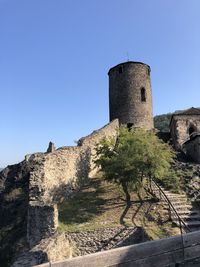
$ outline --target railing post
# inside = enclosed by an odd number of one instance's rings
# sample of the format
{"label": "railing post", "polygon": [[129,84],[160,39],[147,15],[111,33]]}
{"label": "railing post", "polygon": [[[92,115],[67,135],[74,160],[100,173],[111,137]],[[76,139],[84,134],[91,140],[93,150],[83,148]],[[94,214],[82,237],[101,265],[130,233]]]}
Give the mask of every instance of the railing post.
{"label": "railing post", "polygon": [[169,220],[172,220],[171,209],[170,204],[168,204],[169,206]]}
{"label": "railing post", "polygon": [[162,198],[161,190],[159,190],[160,201]]}
{"label": "railing post", "polygon": [[149,179],[150,185],[150,190],[153,191],[152,189],[152,185],[151,178]]}

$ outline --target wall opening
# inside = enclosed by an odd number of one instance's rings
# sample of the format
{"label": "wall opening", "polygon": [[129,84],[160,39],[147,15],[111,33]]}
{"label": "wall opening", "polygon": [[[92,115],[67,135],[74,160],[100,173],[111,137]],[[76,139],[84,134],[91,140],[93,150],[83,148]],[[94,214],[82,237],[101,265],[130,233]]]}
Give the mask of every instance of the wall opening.
{"label": "wall opening", "polygon": [[146,102],[146,91],[144,87],[142,88],[141,89],[141,100],[142,102]]}
{"label": "wall opening", "polygon": [[133,126],[133,123],[127,123],[127,127],[130,132]]}

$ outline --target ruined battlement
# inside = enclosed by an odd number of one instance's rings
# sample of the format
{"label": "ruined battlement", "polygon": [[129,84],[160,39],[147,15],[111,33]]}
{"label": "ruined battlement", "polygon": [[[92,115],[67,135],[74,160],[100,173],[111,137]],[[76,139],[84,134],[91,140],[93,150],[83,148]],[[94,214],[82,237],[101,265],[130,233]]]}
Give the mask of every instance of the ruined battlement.
{"label": "ruined battlement", "polygon": [[95,155],[95,151],[94,151],[96,144],[100,142],[101,139],[106,138],[117,138],[117,130],[119,126],[118,120],[113,121],[102,128],[85,137],[80,139],[77,146],[62,147],[52,152],[39,154],[37,153],[25,158],[28,165],[31,161],[34,166],[34,170],[30,173],[29,184],[29,201],[28,212],[27,235],[27,239],[31,248],[43,238],[45,238],[55,232],[58,226],[58,217],[57,204],[61,202],[64,199],[69,197],[86,182],[88,178],[96,173],[93,162]]}

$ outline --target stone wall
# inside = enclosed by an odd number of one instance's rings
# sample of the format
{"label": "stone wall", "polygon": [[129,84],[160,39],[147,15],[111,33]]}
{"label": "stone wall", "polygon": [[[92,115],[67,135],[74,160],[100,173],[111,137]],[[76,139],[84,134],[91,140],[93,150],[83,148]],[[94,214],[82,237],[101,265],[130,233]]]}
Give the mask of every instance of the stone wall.
{"label": "stone wall", "polygon": [[[25,156],[25,160],[18,164],[9,166],[0,172],[0,227],[3,234],[0,237],[0,260],[6,262],[10,261],[14,254],[18,254],[21,249],[28,246],[30,250],[43,239],[52,236],[58,227],[58,217],[57,204],[65,198],[69,197],[85,183],[89,176],[94,175],[96,171],[93,164],[94,154],[94,149],[97,143],[103,138],[116,138],[119,125],[118,120],[115,120],[106,126],[79,140],[78,145],[73,147],[62,147],[56,150],[50,149],[45,153],[36,153]],[[40,255],[42,252],[34,254]]]}
{"label": "stone wall", "polygon": [[57,233],[53,235],[50,238],[44,239],[37,245],[30,250],[28,251],[22,252],[14,262],[11,267],[30,267],[44,262],[51,261],[49,262],[54,261],[63,260],[71,257],[72,253],[72,249],[70,246],[69,242],[65,237],[64,233],[60,234]]}
{"label": "stone wall", "polygon": [[51,205],[58,202],[71,193],[78,185],[81,181],[80,180],[84,180],[88,177],[88,173],[89,169],[87,149],[83,149],[80,147],[63,147],[51,153],[42,154],[40,164],[35,163],[35,170],[31,173],[29,183],[29,196],[30,204],[36,205],[36,203],[39,205]]}
{"label": "stone wall", "polygon": [[184,143],[190,138],[189,129],[192,125],[193,126],[196,132],[200,132],[200,116],[198,115],[190,115],[192,116],[186,115],[174,115],[172,118],[171,124],[170,125],[170,129],[172,141],[174,145],[177,150],[181,150],[183,143]]}
{"label": "stone wall", "polygon": [[200,163],[200,135],[197,135],[195,136],[183,144],[183,149],[186,155],[191,159],[197,163]]}
{"label": "stone wall", "polygon": [[39,153],[27,156],[26,159],[29,163],[31,161],[34,168],[30,174],[29,183],[29,203],[35,205],[51,205],[60,202],[63,197],[67,197],[69,195],[87,179],[94,171],[94,166],[93,162],[95,154],[94,149],[97,143],[104,138],[116,138],[118,125],[118,120],[114,120],[114,121],[100,129],[85,137],[81,138],[78,142],[78,146],[70,147],[62,147],[50,153]]}
{"label": "stone wall", "polygon": [[114,121],[100,129],[85,137],[80,139],[77,147],[63,147],[50,153],[34,154],[26,157],[27,162],[31,161],[34,167],[30,174],[29,183],[29,202],[28,215],[27,236],[28,242],[31,247],[38,243],[41,239],[51,235],[57,227],[58,223],[58,216],[56,204],[60,202],[65,198],[68,197],[83,184],[87,180],[89,176],[94,175],[96,171],[93,162],[95,154],[94,151],[96,145],[103,138],[117,138],[117,128],[119,127],[118,120],[114,120]]}
{"label": "stone wall", "polygon": [[90,167],[89,176],[92,176],[96,174],[97,170],[95,167],[93,160],[94,160],[95,156],[95,150],[96,144],[98,144],[101,139],[105,138],[109,139],[112,138],[116,139],[117,137],[117,131],[119,127],[119,123],[118,119],[113,120],[113,121],[102,128],[93,132],[89,135],[80,139],[78,142],[78,146],[79,146],[83,147],[84,151],[86,149],[88,154],[90,155]]}
{"label": "stone wall", "polygon": [[30,248],[31,248],[36,244],[43,238],[46,238],[54,234],[58,226],[58,214],[57,205],[41,206],[36,205],[38,206],[29,205],[28,210],[27,231],[27,239],[29,243]]}

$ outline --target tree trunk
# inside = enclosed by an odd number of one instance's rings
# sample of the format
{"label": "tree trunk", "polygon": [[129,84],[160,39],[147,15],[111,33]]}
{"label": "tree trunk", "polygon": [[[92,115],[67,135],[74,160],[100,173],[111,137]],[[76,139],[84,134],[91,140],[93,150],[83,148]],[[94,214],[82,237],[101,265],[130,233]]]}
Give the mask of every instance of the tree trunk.
{"label": "tree trunk", "polygon": [[137,194],[139,199],[142,204],[143,202],[143,200],[140,194],[139,189],[137,189]]}
{"label": "tree trunk", "polygon": [[123,182],[125,183],[122,183],[122,187],[126,197],[126,202],[128,207],[129,206],[130,208],[131,204],[131,200],[130,195],[128,191],[128,188],[127,183]]}

